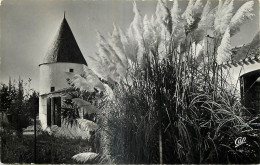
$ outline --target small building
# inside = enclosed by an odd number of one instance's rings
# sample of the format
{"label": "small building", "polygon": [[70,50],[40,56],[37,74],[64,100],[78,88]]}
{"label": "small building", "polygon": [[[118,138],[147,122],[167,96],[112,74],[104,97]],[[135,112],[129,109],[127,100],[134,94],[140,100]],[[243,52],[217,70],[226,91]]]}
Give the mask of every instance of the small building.
{"label": "small building", "polygon": [[244,46],[234,48],[233,51],[232,60],[227,62],[223,66],[229,75],[230,76],[227,76],[232,78],[228,81],[235,86],[240,93],[241,99],[242,104],[246,107],[249,108],[249,112],[253,115],[255,115],[259,114],[260,110],[260,31],[249,44],[243,45]]}
{"label": "small building", "polygon": [[87,63],[76,41],[69,25],[66,19],[64,13],[64,17],[60,26],[56,37],[50,49],[47,53],[43,61],[39,66],[40,70],[40,76],[39,109],[39,118],[41,122],[42,128],[45,129],[53,125],[62,126],[62,121],[60,113],[61,111],[62,97],[62,93],[66,92],[70,87],[67,80],[75,74],[82,74],[84,65],[87,66]]}

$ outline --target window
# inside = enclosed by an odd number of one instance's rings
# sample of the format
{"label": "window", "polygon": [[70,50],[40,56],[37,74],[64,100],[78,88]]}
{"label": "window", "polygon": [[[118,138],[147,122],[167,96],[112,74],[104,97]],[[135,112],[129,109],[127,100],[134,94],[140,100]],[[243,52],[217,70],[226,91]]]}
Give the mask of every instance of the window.
{"label": "window", "polygon": [[69,69],[69,72],[74,72],[74,69]]}
{"label": "window", "polygon": [[50,91],[51,89],[51,92],[55,91],[55,87],[51,87]]}

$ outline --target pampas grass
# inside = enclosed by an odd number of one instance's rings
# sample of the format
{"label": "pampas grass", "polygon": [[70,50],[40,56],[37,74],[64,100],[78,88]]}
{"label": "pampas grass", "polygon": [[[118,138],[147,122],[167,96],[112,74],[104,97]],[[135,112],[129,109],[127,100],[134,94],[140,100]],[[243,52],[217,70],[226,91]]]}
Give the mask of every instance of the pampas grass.
{"label": "pampas grass", "polygon": [[[258,162],[259,142],[257,137],[259,130],[253,128],[247,123],[253,118],[247,112],[246,108],[241,104],[233,86],[226,81],[228,75],[218,63],[218,59],[223,55],[223,51],[230,53],[230,47],[222,45],[229,42],[229,26],[233,13],[233,0],[220,1],[217,9],[211,9],[209,1],[202,12],[202,5],[199,0],[190,2],[184,14],[180,14],[176,1],[171,12],[164,1],[159,1],[155,11],[156,19],[152,16],[150,21],[146,15],[142,22],[140,13],[134,2],[134,18],[126,33],[116,27],[110,43],[99,33],[98,46],[101,62],[107,69],[103,75],[107,75],[107,81],[101,81],[105,89],[98,100],[99,113],[96,122],[99,127],[95,135],[100,146],[96,149],[100,156],[100,163],[233,163]],[[234,147],[235,139],[242,136],[253,139],[244,151]],[[210,20],[210,27],[205,27],[205,20]],[[211,37],[207,34],[209,30],[215,30]],[[78,90],[82,86],[75,85]],[[179,20],[171,20],[176,17]],[[216,51],[220,45],[219,52]],[[207,14],[211,17],[206,18]],[[199,31],[200,36],[196,35]]]}
{"label": "pampas grass", "polygon": [[82,163],[86,163],[90,161],[93,161],[98,155],[98,154],[91,152],[87,152],[85,153],[81,153],[73,156],[72,159],[76,160],[78,162]]}

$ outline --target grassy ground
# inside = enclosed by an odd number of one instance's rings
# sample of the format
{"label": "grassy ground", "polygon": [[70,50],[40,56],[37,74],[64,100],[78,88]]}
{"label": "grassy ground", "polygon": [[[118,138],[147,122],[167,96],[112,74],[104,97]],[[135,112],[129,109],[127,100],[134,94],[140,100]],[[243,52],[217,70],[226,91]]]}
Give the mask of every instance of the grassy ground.
{"label": "grassy ground", "polygon": [[[61,137],[57,137],[51,136],[47,134],[42,134],[37,136],[36,155],[36,163],[53,163],[57,164],[64,163],[77,163],[71,159],[73,155],[83,152],[89,151],[90,147],[88,140],[74,139],[66,139]],[[18,138],[18,137],[9,133],[4,133],[6,134],[2,134],[1,145],[1,161],[4,163],[34,163],[34,136],[23,136],[22,138]]]}

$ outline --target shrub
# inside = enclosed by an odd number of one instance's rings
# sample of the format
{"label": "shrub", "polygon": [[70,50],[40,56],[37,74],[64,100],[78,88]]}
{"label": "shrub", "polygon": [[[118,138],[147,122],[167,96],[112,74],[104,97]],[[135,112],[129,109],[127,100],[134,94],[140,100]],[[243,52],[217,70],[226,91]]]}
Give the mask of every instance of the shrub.
{"label": "shrub", "polygon": [[[90,150],[90,145],[89,141],[80,139],[68,139],[60,137],[56,137],[48,135],[48,134],[44,132],[37,136],[36,151],[36,163],[45,163],[59,164],[66,163],[77,163],[71,159],[73,155],[78,154],[76,153],[86,152]],[[18,138],[17,136],[10,134],[2,134],[2,140],[1,151],[2,149],[1,161],[4,163],[34,163],[34,136],[23,136],[23,138]],[[3,145],[3,139],[6,142]]]}
{"label": "shrub", "polygon": [[[96,137],[100,137],[100,147],[98,151],[101,157],[100,162],[111,163],[247,163],[259,163],[259,129],[253,129],[249,124],[252,117],[238,100],[236,87],[227,82],[228,72],[222,68],[222,63],[230,59],[231,51],[230,37],[237,32],[244,21],[252,18],[253,1],[246,2],[234,15],[232,10],[234,1],[220,1],[216,9],[211,8],[210,1],[203,7],[201,1],[189,1],[187,8],[181,16],[178,6],[178,1],[174,1],[171,11],[165,2],[159,1],[155,12],[156,18],[152,17],[150,21],[146,15],[143,20],[135,3],[133,10],[135,14],[133,21],[125,34],[115,25],[113,32],[108,40],[98,33],[98,55],[93,61],[92,71],[86,67],[84,75],[76,75],[71,81],[75,88],[85,91],[95,88],[101,93],[98,106],[100,110],[97,116],[97,122],[100,127]],[[251,140],[243,149],[234,146],[234,140],[239,137],[246,137]]]}

